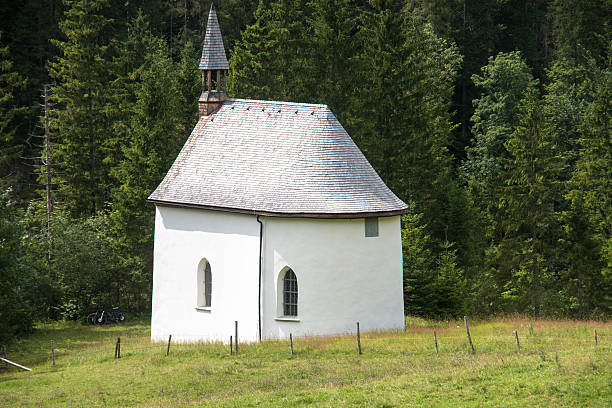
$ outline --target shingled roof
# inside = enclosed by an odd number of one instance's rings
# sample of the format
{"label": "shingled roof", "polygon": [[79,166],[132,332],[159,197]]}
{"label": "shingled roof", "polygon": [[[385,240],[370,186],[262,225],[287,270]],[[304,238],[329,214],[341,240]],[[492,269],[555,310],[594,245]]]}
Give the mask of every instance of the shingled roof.
{"label": "shingled roof", "polygon": [[353,218],[394,215],[407,212],[407,207],[383,182],[331,111],[326,105],[234,99],[228,99],[215,114],[200,119],[165,178],[148,199],[157,204],[222,210],[263,215],[332,218]]}
{"label": "shingled roof", "polygon": [[213,70],[222,69],[229,70],[229,65],[226,56],[222,37],[215,9],[213,5],[211,5],[207,25],[201,59],[199,67],[200,70]]}

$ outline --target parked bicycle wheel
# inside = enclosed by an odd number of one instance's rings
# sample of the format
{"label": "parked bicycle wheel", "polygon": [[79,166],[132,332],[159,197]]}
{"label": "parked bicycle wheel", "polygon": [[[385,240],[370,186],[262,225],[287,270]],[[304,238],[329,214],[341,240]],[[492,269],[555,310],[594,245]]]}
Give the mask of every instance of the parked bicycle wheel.
{"label": "parked bicycle wheel", "polygon": [[86,323],[89,325],[95,325],[96,323],[96,312],[92,312],[94,313],[90,313],[86,318]]}
{"label": "parked bicycle wheel", "polygon": [[106,324],[108,320],[107,315],[104,310],[101,312],[96,314],[95,323],[95,324],[102,325]]}

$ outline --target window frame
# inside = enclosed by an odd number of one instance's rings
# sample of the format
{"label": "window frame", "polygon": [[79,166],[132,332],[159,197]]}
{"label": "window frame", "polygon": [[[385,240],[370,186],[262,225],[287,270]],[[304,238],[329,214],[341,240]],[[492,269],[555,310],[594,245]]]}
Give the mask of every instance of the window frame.
{"label": "window frame", "polygon": [[[276,315],[275,320],[285,322],[300,322],[299,313],[299,290],[298,275],[290,266],[284,266],[279,272],[276,278]],[[285,285],[286,277],[291,278],[291,275],[287,275],[290,271],[293,276],[292,283],[292,288],[294,293],[292,297],[293,302],[290,308],[294,310],[286,310],[285,306]],[[287,315],[285,312],[291,313],[295,312],[295,315]]]}
{"label": "window frame", "polygon": [[294,271],[290,268],[285,271],[283,278],[283,292],[282,296],[283,300],[283,317],[290,317],[294,318],[298,316],[298,309],[299,289],[298,285],[297,278]]}
{"label": "window frame", "polygon": [[379,237],[379,221],[378,217],[368,217],[364,218],[364,234],[366,238],[375,237]]}

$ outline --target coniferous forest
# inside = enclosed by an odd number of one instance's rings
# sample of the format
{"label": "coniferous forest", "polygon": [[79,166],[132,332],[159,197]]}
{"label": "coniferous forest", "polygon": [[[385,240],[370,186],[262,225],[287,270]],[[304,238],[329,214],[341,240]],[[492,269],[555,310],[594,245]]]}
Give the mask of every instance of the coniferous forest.
{"label": "coniferous forest", "polygon": [[[231,97],[327,103],[388,186],[411,207],[402,221],[405,313],[443,319],[462,315],[483,316],[517,313],[539,317],[610,318],[612,288],[612,21],[610,0],[219,0],[215,1],[230,67],[228,90]],[[198,66],[210,0],[0,0],[0,338],[27,332],[38,319],[81,319],[88,310],[104,305],[120,305],[130,313],[148,312],[151,298],[154,209],[145,199],[160,182],[197,121],[197,100],[202,88]]]}

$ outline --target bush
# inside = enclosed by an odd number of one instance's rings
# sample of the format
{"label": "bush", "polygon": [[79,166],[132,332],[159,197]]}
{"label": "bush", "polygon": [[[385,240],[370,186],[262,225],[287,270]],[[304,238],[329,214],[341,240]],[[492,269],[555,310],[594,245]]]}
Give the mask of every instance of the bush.
{"label": "bush", "polygon": [[24,261],[23,229],[22,225],[23,214],[9,198],[10,189],[0,194],[0,340],[7,340],[17,335],[29,332],[32,328],[35,308],[33,302],[33,273]]}

